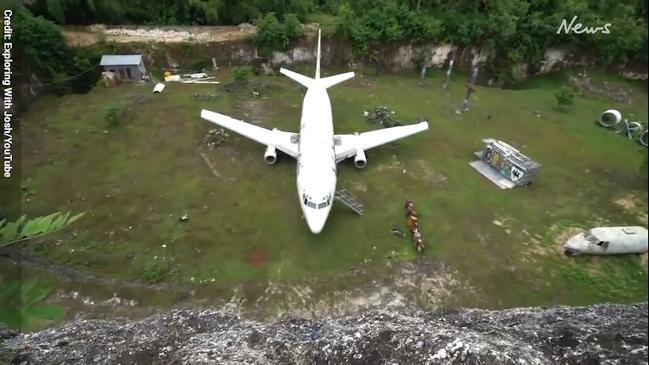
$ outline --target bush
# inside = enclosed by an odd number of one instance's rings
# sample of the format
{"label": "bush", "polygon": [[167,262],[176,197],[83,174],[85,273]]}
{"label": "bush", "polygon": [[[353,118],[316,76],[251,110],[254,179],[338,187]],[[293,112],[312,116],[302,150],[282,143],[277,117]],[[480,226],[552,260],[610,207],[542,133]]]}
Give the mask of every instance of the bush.
{"label": "bush", "polygon": [[271,56],[273,51],[279,51],[286,50],[290,44],[290,42],[303,36],[303,30],[300,22],[295,14],[286,14],[282,24],[272,11],[262,18],[257,23],[257,31],[252,40],[253,43],[257,48],[261,56],[266,57]]}
{"label": "bush", "polygon": [[233,71],[233,76],[235,80],[240,81],[244,81],[250,78],[250,77],[253,73],[253,70],[251,66],[238,66],[240,67],[236,67]]}
{"label": "bush", "polygon": [[144,269],[143,278],[147,283],[151,284],[156,283],[161,281],[165,278],[168,273],[169,269],[168,265],[164,261],[158,260],[150,262],[146,265]]}
{"label": "bush", "polygon": [[571,89],[567,88],[568,87],[564,87],[562,88],[556,94],[555,92],[555,97],[557,101],[559,106],[568,106],[573,104],[574,100],[574,94]]}
{"label": "bush", "polygon": [[117,105],[112,105],[104,108],[104,120],[107,124],[107,126],[112,127],[119,126],[123,118],[123,113],[121,108]]}
{"label": "bush", "polygon": [[302,31],[302,26],[296,14],[286,14],[284,18],[284,22],[285,32],[286,36],[289,41],[297,39],[304,35],[303,29]]}

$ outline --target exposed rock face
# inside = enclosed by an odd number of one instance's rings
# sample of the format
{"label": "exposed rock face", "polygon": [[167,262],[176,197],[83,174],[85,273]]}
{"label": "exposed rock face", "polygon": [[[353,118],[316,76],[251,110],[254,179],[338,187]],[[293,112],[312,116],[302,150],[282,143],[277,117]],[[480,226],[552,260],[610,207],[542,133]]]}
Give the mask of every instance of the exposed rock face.
{"label": "exposed rock face", "polygon": [[177,311],[156,315],[141,321],[122,324],[104,321],[82,321],[70,323],[58,328],[12,338],[7,343],[15,364],[228,364],[487,364],[607,364],[647,364],[647,303],[635,305],[619,305],[605,304],[588,307],[524,308],[495,311],[461,309],[430,312],[369,311],[361,314],[319,320],[285,319],[273,322],[254,322],[223,311]]}

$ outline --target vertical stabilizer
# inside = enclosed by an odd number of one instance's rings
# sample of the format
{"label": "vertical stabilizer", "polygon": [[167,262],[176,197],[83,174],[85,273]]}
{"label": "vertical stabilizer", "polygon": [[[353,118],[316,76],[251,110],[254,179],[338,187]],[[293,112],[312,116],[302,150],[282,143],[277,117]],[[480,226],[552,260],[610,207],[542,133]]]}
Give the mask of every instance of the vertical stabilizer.
{"label": "vertical stabilizer", "polygon": [[315,79],[319,79],[320,77],[320,69],[321,49],[321,29],[319,29],[318,32],[317,52],[316,66]]}

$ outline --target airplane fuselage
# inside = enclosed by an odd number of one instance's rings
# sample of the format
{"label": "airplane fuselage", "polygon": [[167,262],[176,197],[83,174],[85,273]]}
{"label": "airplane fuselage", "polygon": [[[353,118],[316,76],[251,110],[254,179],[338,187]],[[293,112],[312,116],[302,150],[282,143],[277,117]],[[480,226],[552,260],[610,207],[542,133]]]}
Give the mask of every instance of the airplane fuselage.
{"label": "airplane fuselage", "polygon": [[321,78],[320,70],[321,48],[321,32],[318,30],[318,39],[315,74],[313,78],[282,68],[279,72],[307,88],[303,103],[299,134],[282,131],[275,128],[270,130],[221,114],[207,110],[201,110],[201,117],[221,127],[226,128],[266,146],[264,158],[267,164],[274,164],[277,158],[276,149],[296,159],[297,165],[296,181],[298,197],[304,217],[312,233],[316,234],[322,231],[331,210],[336,190],[336,163],[354,157],[354,165],[358,168],[365,168],[366,161],[365,150],[429,129],[426,120],[410,126],[399,126],[361,133],[334,135],[331,103],[327,92],[328,88],[354,77],[354,71]]}
{"label": "airplane fuselage", "polygon": [[308,88],[304,98],[301,117],[298,147],[297,168],[297,174],[296,179],[298,195],[305,220],[313,233],[318,233],[322,230],[331,209],[335,193],[336,183],[336,159],[334,145],[334,135],[330,100],[325,87],[315,84]]}

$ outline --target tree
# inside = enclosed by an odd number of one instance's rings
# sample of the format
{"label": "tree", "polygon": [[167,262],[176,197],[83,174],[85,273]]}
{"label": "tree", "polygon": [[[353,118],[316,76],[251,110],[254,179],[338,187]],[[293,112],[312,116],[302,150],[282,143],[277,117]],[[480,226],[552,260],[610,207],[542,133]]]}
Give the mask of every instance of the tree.
{"label": "tree", "polygon": [[217,24],[219,16],[219,12],[222,4],[220,0],[189,0],[189,5],[201,10],[204,14],[206,23],[213,24]]}
{"label": "tree", "polygon": [[273,51],[277,51],[286,50],[292,41],[302,36],[304,32],[296,14],[286,14],[282,22],[279,21],[275,14],[271,12],[257,21],[257,31],[252,40],[253,43],[257,48],[261,56],[266,57],[270,56]]}
{"label": "tree", "polygon": [[562,87],[559,91],[554,94],[559,106],[568,106],[573,104],[574,100],[574,94],[571,89],[566,87]]}

